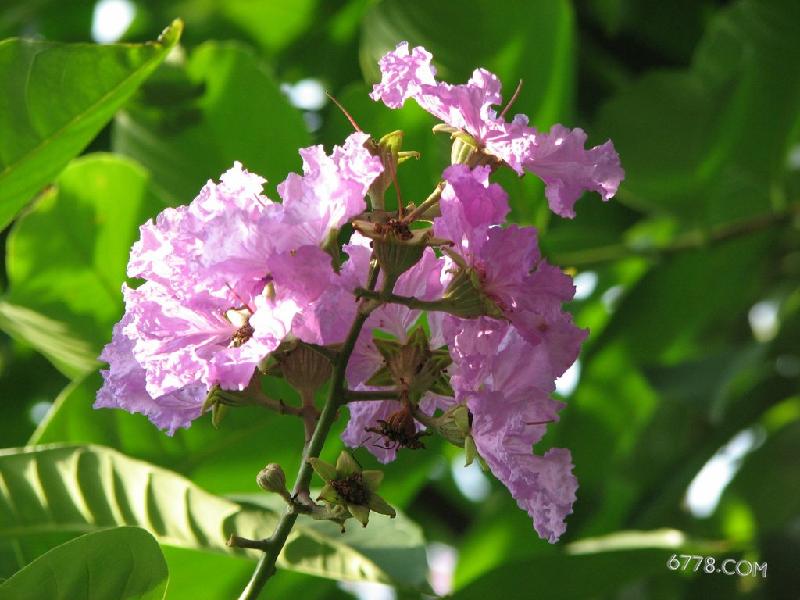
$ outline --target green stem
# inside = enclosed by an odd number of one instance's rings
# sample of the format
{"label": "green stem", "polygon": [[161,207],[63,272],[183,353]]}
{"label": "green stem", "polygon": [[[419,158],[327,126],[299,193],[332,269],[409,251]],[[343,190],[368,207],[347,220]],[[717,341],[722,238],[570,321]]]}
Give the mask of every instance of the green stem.
{"label": "green stem", "polygon": [[411,212],[402,219],[407,223],[410,223],[416,219],[421,217],[428,209],[433,207],[439,200],[445,185],[445,181],[440,181],[429,196]]}
{"label": "green stem", "polygon": [[625,244],[615,244],[561,254],[550,255],[549,260],[555,264],[564,266],[587,267],[631,257],[656,258],[666,256],[689,250],[701,249],[712,244],[751,234],[788,220],[800,213],[800,203],[792,203],[782,210],[733,223],[726,224],[713,228],[709,231],[697,229],[678,236],[667,247],[635,248]]}
{"label": "green stem", "polygon": [[394,390],[346,390],[344,397],[346,402],[368,401],[387,400],[399,400],[401,396],[399,391]]}
{"label": "green stem", "polygon": [[362,288],[358,288],[354,291],[356,296],[384,302],[399,304],[415,309],[434,311],[447,311],[451,308],[450,303],[443,299],[432,301],[426,301],[413,297],[382,293],[372,291]]}
{"label": "green stem", "polygon": [[[301,464],[292,492],[292,496],[307,495],[313,470],[307,459],[318,457],[337,415],[340,405],[345,402],[346,384],[346,368],[358,337],[370,311],[362,304],[356,316],[346,339],[338,355],[334,368],[329,393],[310,440],[305,447]],[[275,570],[275,564],[298,517],[299,508],[293,503],[281,518],[275,531],[271,537],[262,541],[264,552],[261,556],[250,580],[238,600],[253,600],[257,598],[266,583]],[[368,278],[369,283],[374,286],[377,276],[373,265]]]}

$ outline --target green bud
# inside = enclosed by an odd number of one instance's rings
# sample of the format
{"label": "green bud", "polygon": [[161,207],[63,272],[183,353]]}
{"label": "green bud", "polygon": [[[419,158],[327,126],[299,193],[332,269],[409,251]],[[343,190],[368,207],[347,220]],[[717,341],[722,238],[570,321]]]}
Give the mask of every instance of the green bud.
{"label": "green bud", "polygon": [[280,465],[274,463],[270,463],[259,472],[256,479],[258,485],[266,491],[276,493],[282,496],[287,502],[292,499],[286,487],[286,479],[285,474]]}
{"label": "green bud", "polygon": [[383,136],[376,142],[372,141],[367,146],[372,154],[380,158],[383,166],[383,171],[373,182],[368,192],[373,209],[383,210],[385,193],[395,179],[398,165],[413,157],[420,157],[418,152],[401,152],[404,131],[397,130]]}
{"label": "green bud", "polygon": [[460,447],[465,447],[466,437],[470,437],[471,427],[471,418],[469,409],[463,404],[459,404],[450,408],[441,415],[434,419],[434,426],[438,434],[453,445]]}

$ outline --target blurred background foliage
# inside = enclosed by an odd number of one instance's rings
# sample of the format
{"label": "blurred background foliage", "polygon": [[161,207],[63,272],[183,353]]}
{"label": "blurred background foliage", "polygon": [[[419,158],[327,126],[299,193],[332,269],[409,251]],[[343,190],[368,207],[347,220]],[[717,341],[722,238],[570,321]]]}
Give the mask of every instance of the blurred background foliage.
{"label": "blurred background foliage", "polygon": [[[138,415],[90,409],[99,381],[96,358],[122,311],[120,293],[128,251],[140,223],[168,205],[189,202],[207,179],[216,177],[236,160],[269,179],[267,195],[300,161],[295,149],[313,143],[338,144],[352,128],[323,92],[336,96],[363,128],[377,137],[394,129],[405,130],[405,148],[422,151],[422,159],[400,170],[403,197],[420,201],[430,191],[450,153],[445,139],[431,135],[432,118],[413,105],[393,112],[367,98],[379,57],[402,39],[431,49],[443,80],[463,82],[477,65],[498,73],[509,96],[519,78],[525,82],[516,105],[540,129],[557,122],[586,128],[594,144],[613,138],[627,173],[617,198],[604,206],[594,196],[582,199],[572,222],[549,215],[538,180],[499,175],[511,195],[514,220],[539,227],[546,256],[575,275],[578,293],[571,307],[579,324],[592,330],[579,362],[558,384],[568,407],[541,445],[570,447],[581,488],[565,535],[555,547],[540,540],[503,487],[476,469],[464,469],[457,449],[431,442],[429,451],[405,452],[387,468],[382,495],[422,527],[427,546],[412,523],[384,534],[386,547],[371,549],[354,534],[343,542],[311,530],[296,546],[284,569],[267,586],[275,598],[411,598],[427,553],[432,589],[459,598],[797,598],[800,590],[800,12],[797,0],[537,0],[434,2],[427,0],[225,0],[4,0],[0,12],[0,38],[21,36],[41,43],[0,45],[0,212],[4,253],[0,307],[0,446],[31,448],[0,455],[0,579],[7,577],[56,544],[107,525],[139,525],[156,535],[169,570],[168,598],[234,597],[254,566],[248,559],[220,552],[220,541],[192,526],[175,534],[169,520],[185,519],[151,481],[167,478],[198,518],[215,520],[224,506],[236,523],[275,515],[250,495],[256,471],[271,460],[294,472],[302,433],[299,423],[252,409],[235,409],[216,431],[206,418],[169,439]],[[674,572],[665,563],[674,552],[768,563],[767,577]],[[96,475],[118,503],[142,477],[146,500],[129,500],[130,515],[97,517],[105,500],[86,482]],[[45,42],[152,41],[175,16],[186,22],[179,45],[171,37],[161,46],[49,46]],[[130,543],[153,552],[148,540],[123,527],[116,541],[96,533],[80,540],[98,556]],[[142,587],[161,598],[163,560],[155,556]],[[330,577],[384,581],[397,585],[339,584]],[[331,437],[323,457],[334,458],[342,444]],[[35,444],[69,444],[56,456]],[[90,507],[76,527],[73,507]],[[376,462],[362,449],[357,458],[371,468]]]}

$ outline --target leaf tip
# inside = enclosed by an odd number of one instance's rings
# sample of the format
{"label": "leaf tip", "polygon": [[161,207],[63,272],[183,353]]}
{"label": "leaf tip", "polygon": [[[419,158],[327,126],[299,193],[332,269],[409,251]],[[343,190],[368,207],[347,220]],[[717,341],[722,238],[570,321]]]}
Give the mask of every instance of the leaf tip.
{"label": "leaf tip", "polygon": [[183,19],[177,18],[172,21],[170,25],[165,28],[159,36],[158,42],[169,48],[173,47],[179,40],[182,34],[184,27]]}

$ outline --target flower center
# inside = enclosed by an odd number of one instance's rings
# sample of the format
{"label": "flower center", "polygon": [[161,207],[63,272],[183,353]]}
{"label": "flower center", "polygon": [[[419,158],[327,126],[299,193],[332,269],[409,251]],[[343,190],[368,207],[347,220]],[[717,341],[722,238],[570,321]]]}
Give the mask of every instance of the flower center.
{"label": "flower center", "polygon": [[237,328],[233,334],[229,343],[229,347],[238,348],[248,341],[254,333],[254,328],[250,325],[249,320],[251,313],[246,307],[229,309],[225,314],[228,321]]}
{"label": "flower center", "polygon": [[361,473],[355,473],[343,479],[332,480],[330,483],[335,490],[347,504],[363,505],[367,505],[369,501],[369,493],[364,485]]}

